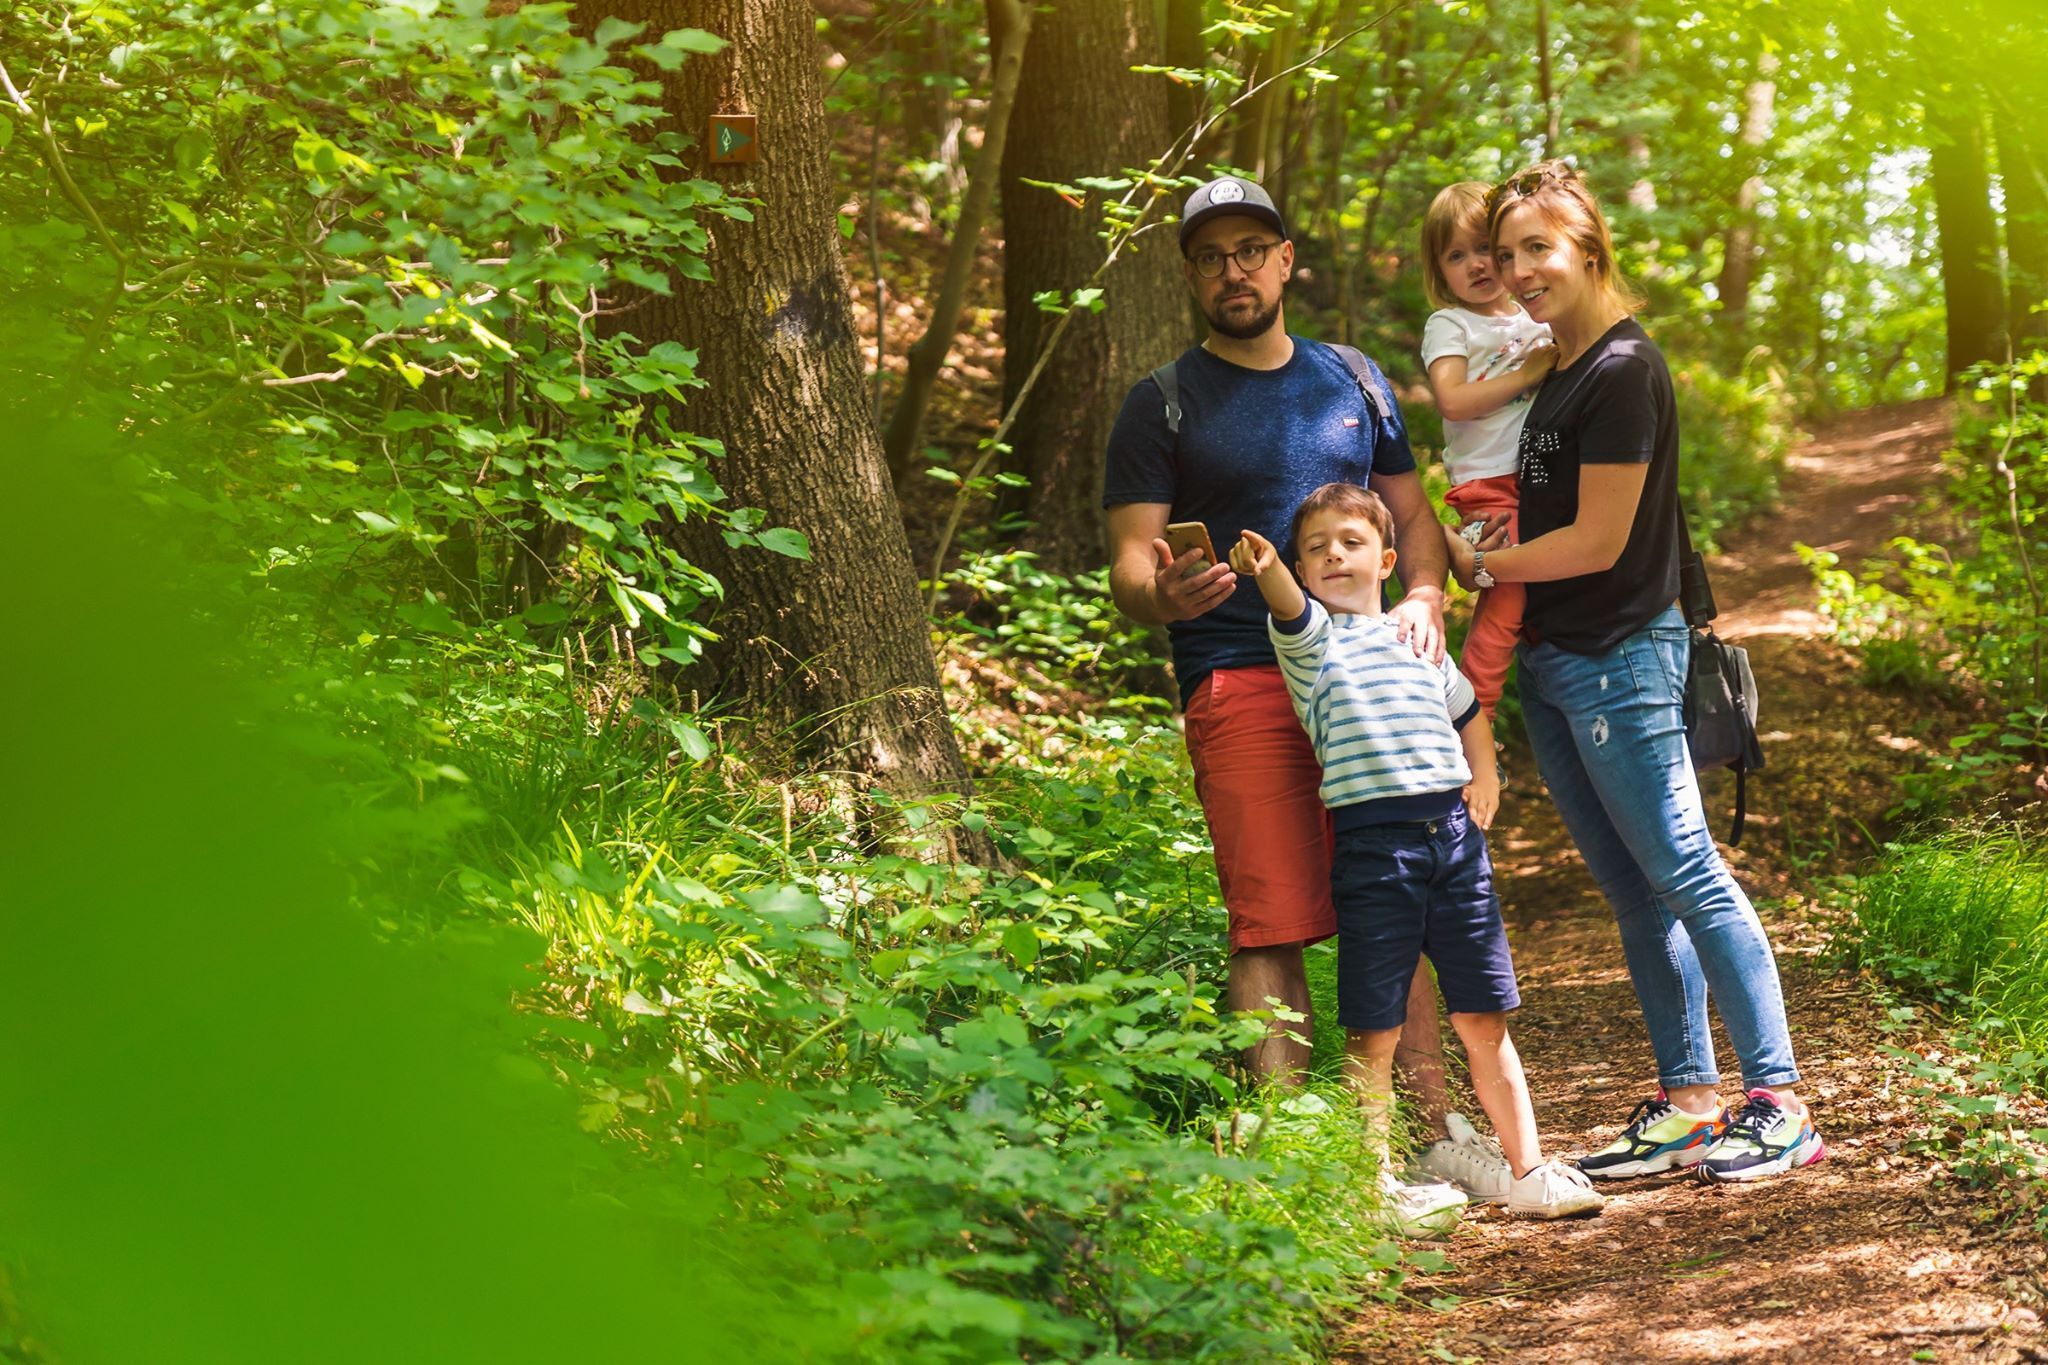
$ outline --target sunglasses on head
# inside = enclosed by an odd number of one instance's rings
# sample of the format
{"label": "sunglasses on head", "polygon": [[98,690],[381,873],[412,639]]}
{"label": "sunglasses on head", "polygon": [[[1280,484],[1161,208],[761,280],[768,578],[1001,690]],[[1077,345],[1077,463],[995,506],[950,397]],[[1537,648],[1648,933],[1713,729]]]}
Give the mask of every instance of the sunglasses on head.
{"label": "sunglasses on head", "polygon": [[1550,183],[1576,183],[1579,179],[1577,172],[1569,167],[1540,167],[1512,178],[1502,184],[1494,193],[1502,199],[1509,196],[1526,197],[1534,194],[1544,185]]}

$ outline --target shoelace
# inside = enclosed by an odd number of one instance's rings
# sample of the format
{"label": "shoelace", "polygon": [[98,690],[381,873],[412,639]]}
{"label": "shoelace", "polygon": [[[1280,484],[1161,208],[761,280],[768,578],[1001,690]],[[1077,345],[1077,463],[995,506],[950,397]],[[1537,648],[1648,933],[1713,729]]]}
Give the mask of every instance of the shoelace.
{"label": "shoelace", "polygon": [[1764,1145],[1764,1130],[1775,1118],[1783,1113],[1781,1107],[1766,1101],[1750,1099],[1729,1123],[1726,1134],[1729,1138],[1747,1138],[1760,1146]]}
{"label": "shoelace", "polygon": [[1669,1100],[1659,1097],[1654,1097],[1636,1104],[1624,1126],[1624,1131],[1635,1128],[1639,1125],[1646,1126],[1660,1119],[1674,1107]]}

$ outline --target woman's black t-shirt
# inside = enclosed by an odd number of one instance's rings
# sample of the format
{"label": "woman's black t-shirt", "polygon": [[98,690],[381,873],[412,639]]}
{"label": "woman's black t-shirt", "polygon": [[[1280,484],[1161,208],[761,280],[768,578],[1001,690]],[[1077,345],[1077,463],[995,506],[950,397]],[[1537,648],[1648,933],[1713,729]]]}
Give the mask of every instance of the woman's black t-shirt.
{"label": "woman's black t-shirt", "polygon": [[1625,549],[1612,567],[1602,572],[1528,585],[1523,624],[1536,639],[1579,654],[1601,653],[1642,628],[1675,601],[1679,586],[1677,422],[1671,376],[1658,348],[1631,317],[1611,327],[1585,354],[1541,384],[1519,438],[1519,538],[1525,542],[1572,524],[1578,516],[1579,470],[1583,464],[1648,464],[1647,477]]}

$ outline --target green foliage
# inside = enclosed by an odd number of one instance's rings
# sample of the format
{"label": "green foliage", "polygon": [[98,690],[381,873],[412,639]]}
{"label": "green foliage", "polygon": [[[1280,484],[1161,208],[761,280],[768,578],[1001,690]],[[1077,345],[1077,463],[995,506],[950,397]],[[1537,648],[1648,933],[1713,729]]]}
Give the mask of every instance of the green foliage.
{"label": "green foliage", "polygon": [[[1020,771],[972,805],[913,808],[908,823],[933,833],[952,820],[988,830],[1015,872],[935,867],[897,853],[861,852],[823,785],[777,792],[732,763],[680,770],[559,816],[562,832],[541,848],[504,845],[508,874],[473,865],[462,881],[477,916],[526,922],[549,939],[551,987],[533,1000],[550,1064],[582,1095],[586,1125],[632,1147],[700,1164],[724,1184],[737,1215],[814,1229],[828,1263],[816,1284],[788,1287],[806,1317],[835,1323],[863,1359],[1127,1358],[1257,1360],[1291,1358],[1314,1338],[1321,1314],[1368,1281],[1390,1293],[1404,1264],[1397,1248],[1369,1230],[1375,1208],[1348,1107],[1241,1150],[1226,1139],[1240,1095],[1229,1059],[1263,1024],[1220,1014],[1210,981],[1222,929],[1208,856],[1172,732],[1109,719],[1080,728],[1091,748],[1052,777]],[[626,717],[620,744],[666,745]],[[485,808],[524,799],[515,788],[474,793]]]}
{"label": "green foliage", "polygon": [[2048,859],[2023,829],[1966,828],[1913,842],[1888,845],[1877,869],[1856,881],[1854,907],[1863,955],[1891,974],[1920,984],[1950,987],[1973,1012],[1997,1016],[2021,1044],[2038,1049],[2048,1045],[2048,871]]}
{"label": "green foliage", "polygon": [[152,471],[157,495],[216,525],[223,545],[249,558],[250,587],[280,599],[274,619],[378,656],[398,634],[461,635],[465,626],[495,624],[517,650],[572,623],[616,627],[644,654],[687,661],[704,633],[690,617],[719,587],[670,548],[662,523],[712,519],[735,541],[802,556],[801,536],[766,528],[762,512],[726,509],[708,463],[718,449],[675,428],[676,406],[697,381],[695,354],[671,342],[644,348],[608,312],[633,293],[669,294],[672,276],[702,280],[709,221],[749,213],[711,183],[675,176],[682,134],[661,128],[658,89],[621,64],[629,59],[670,69],[723,43],[690,29],[657,36],[611,22],[586,42],[560,7],[302,0],[266,9],[190,0],[123,6],[17,6],[0,17],[0,48],[31,106],[61,133],[0,158],[0,288],[48,308],[26,379],[111,410],[139,430],[205,430],[191,464]]}
{"label": "green foliage", "polygon": [[[1940,1048],[1886,1049],[1907,1064],[1918,1100],[1934,1121],[1913,1149],[1938,1160],[1945,1177],[1979,1194],[1990,1218],[2048,1233],[2048,1128],[2042,1120],[2048,1073],[2042,1046],[2048,1035],[2048,865],[2037,840],[2019,828],[1963,827],[1912,842],[1887,845],[1874,871],[1851,884],[1857,959],[1923,1002],[1931,1002],[1950,1029]],[[1918,1023],[1921,1007],[1907,1004],[1890,1007],[1888,1029]]]}
{"label": "green foliage", "polygon": [[[938,624],[957,646],[969,646],[989,658],[1029,662],[1065,682],[1106,684],[1112,693],[1124,691],[1119,682],[1133,671],[1155,669],[1163,663],[1151,631],[1123,616],[1110,599],[1106,569],[1068,579],[1039,568],[1031,552],[992,550],[969,554],[960,566],[946,575],[944,601],[955,609]],[[1112,704],[1155,706],[1159,700],[1139,694],[1118,697]]]}
{"label": "green foliage", "polygon": [[1922,1053],[1899,1048],[1886,1049],[1906,1063],[1918,1098],[1937,1125],[1908,1145],[1911,1150],[1937,1159],[1946,1178],[1978,1194],[1987,1206],[1984,1216],[2008,1227],[2025,1222],[2037,1236],[2048,1231],[2048,1128],[2038,1121],[2044,1089],[2048,1089],[2048,1060],[2031,1049],[2011,1049],[2000,1019],[1989,1017],[1967,1023],[1941,1050]]}
{"label": "green foliage", "polygon": [[1782,383],[1768,369],[1755,377],[1725,374],[1703,361],[1680,358],[1672,366],[1681,442],[1680,491],[1696,543],[1714,545],[1723,531],[1773,507],[1784,460],[1796,434]]}
{"label": "green foliage", "polygon": [[1947,749],[1902,782],[1902,808],[1921,815],[1938,814],[1959,801],[2019,787],[2048,759],[2048,671],[2042,666],[2048,619],[2044,618],[2041,568],[2048,558],[2048,405],[2028,398],[2048,369],[2048,353],[2036,353],[2012,365],[1972,372],[1972,398],[1980,406],[1959,423],[1957,447],[1947,456],[1946,515],[1923,540],[1899,536],[1888,543],[1889,555],[1851,574],[1833,553],[1798,547],[1819,585],[1822,611],[1835,638],[1860,652],[1867,682],[1932,692],[1959,686],[1982,698],[1990,714],[1948,739]]}

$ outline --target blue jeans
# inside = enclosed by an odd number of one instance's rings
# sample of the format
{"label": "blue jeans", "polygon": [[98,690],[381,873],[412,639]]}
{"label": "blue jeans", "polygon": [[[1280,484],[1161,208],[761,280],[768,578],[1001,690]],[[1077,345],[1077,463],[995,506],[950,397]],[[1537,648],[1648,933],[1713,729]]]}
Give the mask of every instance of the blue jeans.
{"label": "blue jeans", "polygon": [[1554,803],[1616,916],[1628,967],[1665,1088],[1719,1084],[1706,1008],[1711,991],[1738,1055],[1746,1088],[1789,1085],[1798,1081],[1774,957],[1756,912],[1725,866],[1709,832],[1683,729],[1682,706],[1691,635],[1674,607],[1605,653],[1579,656],[1549,644],[1518,646],[1520,690],[1531,747]]}

